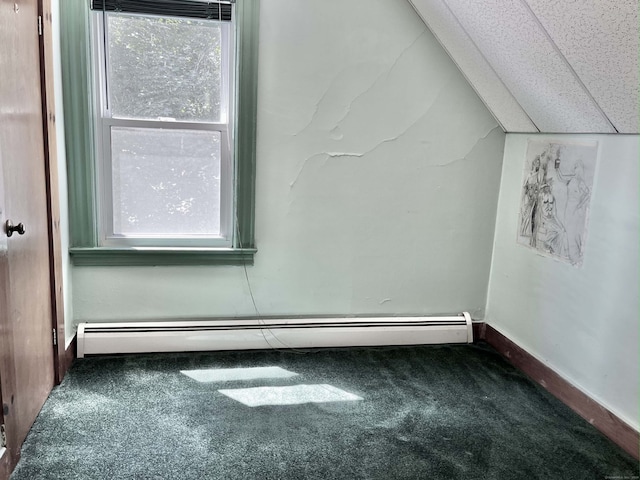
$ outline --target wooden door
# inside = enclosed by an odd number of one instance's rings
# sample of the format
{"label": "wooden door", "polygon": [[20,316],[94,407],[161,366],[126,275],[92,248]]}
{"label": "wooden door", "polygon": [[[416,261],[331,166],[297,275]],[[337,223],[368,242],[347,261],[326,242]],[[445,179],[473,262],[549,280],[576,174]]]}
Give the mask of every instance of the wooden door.
{"label": "wooden door", "polygon": [[[49,260],[49,242],[41,88],[40,49],[37,0],[0,0],[0,161],[3,191],[0,201],[0,377],[8,449],[0,463],[0,478],[4,469],[9,471],[18,460],[20,447],[54,383],[51,294]],[[4,224],[8,220],[24,224],[25,233],[8,236]]]}

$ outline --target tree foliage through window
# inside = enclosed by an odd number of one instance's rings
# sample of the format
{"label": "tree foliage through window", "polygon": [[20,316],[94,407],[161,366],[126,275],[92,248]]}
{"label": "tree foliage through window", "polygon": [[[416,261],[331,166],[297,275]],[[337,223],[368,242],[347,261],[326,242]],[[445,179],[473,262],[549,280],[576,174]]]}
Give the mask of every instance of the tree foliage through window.
{"label": "tree foliage through window", "polygon": [[[113,232],[117,235],[187,235],[202,234],[217,235],[220,231],[221,132],[174,129],[175,122],[222,122],[222,62],[222,25],[216,22],[180,18],[107,13],[108,64],[107,87],[111,117],[125,120],[136,128],[110,127],[112,182]],[[163,120],[155,128],[141,127],[136,120]]]}
{"label": "tree foliage through window", "polygon": [[221,25],[215,22],[187,19],[154,17],[118,14],[108,14],[109,68],[109,87],[110,106],[115,117],[134,118],[169,118],[177,120],[219,122],[221,111]]}

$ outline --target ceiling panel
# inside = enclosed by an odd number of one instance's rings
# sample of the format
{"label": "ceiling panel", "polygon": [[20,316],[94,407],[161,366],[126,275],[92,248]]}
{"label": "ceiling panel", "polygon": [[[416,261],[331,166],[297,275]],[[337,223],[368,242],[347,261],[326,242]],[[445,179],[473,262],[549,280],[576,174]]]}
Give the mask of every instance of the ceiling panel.
{"label": "ceiling panel", "polygon": [[549,39],[546,33],[526,4],[517,0],[506,2],[502,0],[444,0],[463,27],[506,86],[539,129],[544,132],[615,132],[609,121]]}
{"label": "ceiling panel", "polygon": [[529,5],[545,29],[618,131],[625,133],[639,133],[638,116],[639,87],[638,68],[638,0],[617,0],[613,1],[593,0],[568,1],[564,0],[527,0]]}
{"label": "ceiling panel", "polygon": [[538,132],[537,128],[473,43],[450,10],[441,0],[410,0],[416,11],[444,47],[470,83],[506,131],[511,132]]}

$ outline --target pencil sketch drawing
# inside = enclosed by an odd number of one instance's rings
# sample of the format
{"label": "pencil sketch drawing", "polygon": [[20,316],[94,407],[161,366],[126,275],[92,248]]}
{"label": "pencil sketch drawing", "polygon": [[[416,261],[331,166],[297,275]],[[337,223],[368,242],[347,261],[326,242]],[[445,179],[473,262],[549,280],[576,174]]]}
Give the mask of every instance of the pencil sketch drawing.
{"label": "pencil sketch drawing", "polygon": [[543,254],[565,261],[575,266],[580,266],[583,261],[587,229],[589,208],[597,160],[598,142],[579,144],[529,140],[526,156],[524,179],[522,189],[518,237],[518,243],[528,246]]}

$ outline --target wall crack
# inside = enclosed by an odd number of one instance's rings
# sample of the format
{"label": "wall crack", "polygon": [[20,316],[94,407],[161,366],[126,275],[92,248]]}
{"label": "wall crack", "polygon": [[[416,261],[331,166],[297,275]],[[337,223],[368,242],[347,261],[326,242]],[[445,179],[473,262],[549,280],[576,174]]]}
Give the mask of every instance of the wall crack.
{"label": "wall crack", "polygon": [[427,31],[426,27],[411,43],[400,52],[392,64],[375,79],[368,88],[367,88],[351,100],[344,114],[336,123],[336,128],[340,126],[345,119],[349,116],[352,107],[355,102],[368,93],[379,83],[381,79],[389,76],[389,75],[397,65],[402,57],[424,36]]}

